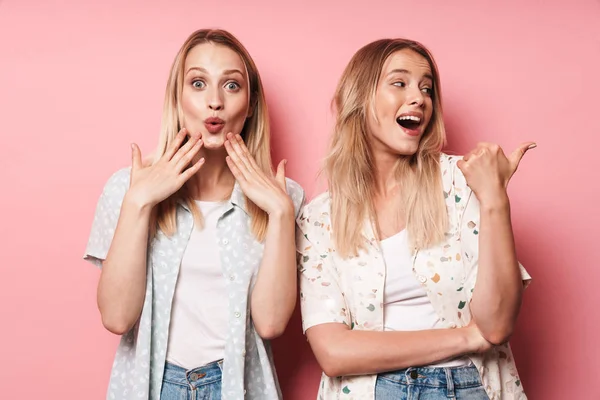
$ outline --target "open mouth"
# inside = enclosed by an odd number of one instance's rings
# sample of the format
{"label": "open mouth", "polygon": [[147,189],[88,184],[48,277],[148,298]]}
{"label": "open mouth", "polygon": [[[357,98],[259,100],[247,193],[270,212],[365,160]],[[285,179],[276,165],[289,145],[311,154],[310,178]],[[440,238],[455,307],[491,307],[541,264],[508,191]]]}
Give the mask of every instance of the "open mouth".
{"label": "open mouth", "polygon": [[400,126],[406,129],[413,130],[417,130],[421,123],[421,118],[416,116],[406,115],[397,118],[396,121]]}

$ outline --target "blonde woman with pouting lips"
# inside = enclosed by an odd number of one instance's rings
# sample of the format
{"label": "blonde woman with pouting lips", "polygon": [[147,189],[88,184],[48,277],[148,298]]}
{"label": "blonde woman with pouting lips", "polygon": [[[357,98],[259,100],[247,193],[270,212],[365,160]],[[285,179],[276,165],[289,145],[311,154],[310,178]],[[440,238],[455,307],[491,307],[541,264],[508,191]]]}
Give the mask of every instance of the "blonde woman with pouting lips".
{"label": "blonde woman with pouting lips", "polygon": [[302,211],[298,221],[297,248],[300,255],[300,284],[303,327],[323,372],[318,399],[377,400],[400,399],[526,399],[508,343],[521,303],[522,290],[531,278],[516,259],[506,187],[526,150],[536,145],[526,142],[507,158],[497,145],[482,144],[463,158],[444,154],[445,133],[442,112],[439,74],[431,53],[418,42],[401,39],[386,39],[370,43],[356,53],[342,75],[335,96],[336,124],[326,163],[329,191],[313,199]]}
{"label": "blonde woman with pouting lips", "polygon": [[174,60],[167,85],[159,143],[153,161],[143,162],[138,146],[132,144],[132,167],[117,172],[108,181],[98,203],[85,258],[102,268],[97,296],[103,324],[109,331],[123,336],[115,357],[107,397],[111,399],[276,399],[281,397],[268,340],[282,334],[294,309],[296,297],[296,279],[294,237],[295,218],[304,198],[303,190],[297,183],[285,178],[285,160],[280,163],[276,174],[272,173],[267,106],[258,70],[245,48],[234,36],[224,30],[198,30],[186,40]]}

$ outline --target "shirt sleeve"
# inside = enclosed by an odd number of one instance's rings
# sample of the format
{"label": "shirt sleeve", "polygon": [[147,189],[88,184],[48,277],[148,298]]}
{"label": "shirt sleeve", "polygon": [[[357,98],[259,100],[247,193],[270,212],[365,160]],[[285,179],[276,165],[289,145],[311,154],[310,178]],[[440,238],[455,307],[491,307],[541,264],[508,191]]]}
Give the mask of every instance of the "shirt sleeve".
{"label": "shirt sleeve", "polygon": [[83,259],[101,268],[102,263],[105,259],[111,244],[119,217],[122,203],[129,186],[130,169],[126,168],[118,171],[109,178],[97,203],[91,230]]}
{"label": "shirt sleeve", "polygon": [[309,235],[298,228],[296,241],[297,245],[299,273],[300,297],[303,330],[304,334],[310,327],[326,323],[342,323],[351,328],[351,321],[346,303],[341,287],[338,276],[333,269],[330,253],[321,251],[312,243]]}
{"label": "shirt sleeve", "polygon": [[[460,225],[460,232],[462,247],[462,255],[467,267],[467,274],[465,288],[469,290],[469,297],[474,289],[476,281],[477,275],[479,256],[479,240],[480,218],[480,204],[475,194],[468,188],[464,177],[458,168],[456,168],[456,176],[457,182],[464,182],[464,187],[463,192],[466,196],[466,201]],[[528,286],[532,279],[523,265],[519,261],[519,267],[524,287]]]}

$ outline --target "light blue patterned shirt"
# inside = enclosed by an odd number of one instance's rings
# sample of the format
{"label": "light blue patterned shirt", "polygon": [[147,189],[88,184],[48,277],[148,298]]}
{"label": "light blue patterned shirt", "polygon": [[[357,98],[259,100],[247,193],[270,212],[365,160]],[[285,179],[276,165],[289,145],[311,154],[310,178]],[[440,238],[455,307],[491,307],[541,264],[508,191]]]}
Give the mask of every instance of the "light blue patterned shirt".
{"label": "light blue patterned shirt", "polygon": [[[262,256],[264,245],[255,239],[250,229],[250,220],[241,188],[236,182],[231,198],[218,222],[217,229],[221,262],[229,296],[228,321],[222,379],[222,398],[230,400],[246,399],[255,400],[272,400],[281,398],[269,342],[262,339],[257,333],[252,323],[248,300],[255,282]],[[124,400],[139,399],[159,399],[166,356],[172,302],[181,262],[194,225],[193,218],[188,208],[180,204],[177,211],[177,232],[170,238],[159,231],[150,244],[147,260],[147,279],[145,300],[140,318],[133,330],[122,336],[113,365],[106,399]],[[84,258],[99,266],[106,256],[114,234],[125,194],[129,187],[130,169],[124,168],[113,174],[106,184],[98,202]],[[296,217],[304,199],[304,192],[296,182],[287,179],[287,190],[294,203]]]}

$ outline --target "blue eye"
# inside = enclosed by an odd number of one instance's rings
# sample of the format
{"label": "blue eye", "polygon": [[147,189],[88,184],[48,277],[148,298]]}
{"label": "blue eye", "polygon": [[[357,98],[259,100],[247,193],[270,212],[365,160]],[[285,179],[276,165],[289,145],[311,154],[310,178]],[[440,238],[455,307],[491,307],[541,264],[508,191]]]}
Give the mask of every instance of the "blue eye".
{"label": "blue eye", "polygon": [[226,88],[229,90],[236,90],[240,88],[241,87],[238,83],[234,82],[230,82],[226,84]]}
{"label": "blue eye", "polygon": [[200,89],[204,87],[205,85],[205,83],[203,81],[199,80],[195,80],[192,82],[192,86],[195,88]]}

